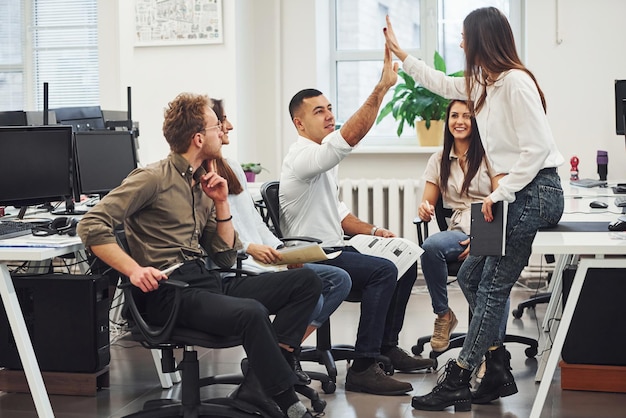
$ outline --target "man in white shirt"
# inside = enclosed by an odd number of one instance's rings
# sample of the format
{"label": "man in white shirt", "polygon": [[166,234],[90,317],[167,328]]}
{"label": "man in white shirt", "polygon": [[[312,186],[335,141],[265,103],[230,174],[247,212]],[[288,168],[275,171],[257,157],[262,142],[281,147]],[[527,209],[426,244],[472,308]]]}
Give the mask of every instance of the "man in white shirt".
{"label": "man in white shirt", "polygon": [[398,346],[398,335],[402,327],[406,306],[417,275],[417,265],[412,266],[396,283],[398,270],[393,263],[385,259],[362,254],[344,243],[343,235],[370,234],[383,237],[394,237],[393,233],[360,220],[350,212],[338,197],[338,164],[345,158],[367,133],[373,124],[384,95],[397,81],[397,65],[392,65],[388,50],[386,50],[382,77],[367,100],[339,130],[335,130],[335,120],[330,103],[320,91],[312,89],[302,90],[293,97],[289,106],[290,114],[299,134],[297,142],[293,144],[283,162],[280,182],[281,228],[286,235],[298,235],[313,236],[322,240],[324,247],[331,250],[342,249],[340,257],[323,262],[346,270],[352,278],[352,291],[361,293],[361,315],[355,347],[356,358],[349,370],[346,379],[346,390],[383,395],[405,394],[413,389],[410,383],[396,380],[384,374],[375,360],[381,354],[388,356],[396,370],[410,371],[432,367],[432,360],[412,357]]}

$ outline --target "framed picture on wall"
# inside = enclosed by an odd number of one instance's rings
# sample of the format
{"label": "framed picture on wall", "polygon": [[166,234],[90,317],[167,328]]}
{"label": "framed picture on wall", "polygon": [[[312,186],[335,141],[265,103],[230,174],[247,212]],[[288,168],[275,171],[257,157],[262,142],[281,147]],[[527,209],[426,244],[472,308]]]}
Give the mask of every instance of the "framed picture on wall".
{"label": "framed picture on wall", "polygon": [[218,44],[223,42],[222,0],[135,0],[135,46],[191,45],[196,44]]}

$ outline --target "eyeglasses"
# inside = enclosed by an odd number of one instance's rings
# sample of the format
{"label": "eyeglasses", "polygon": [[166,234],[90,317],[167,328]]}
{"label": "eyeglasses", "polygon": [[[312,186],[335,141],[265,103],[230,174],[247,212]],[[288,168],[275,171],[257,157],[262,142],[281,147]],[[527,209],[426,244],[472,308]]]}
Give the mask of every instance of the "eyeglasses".
{"label": "eyeglasses", "polygon": [[222,125],[221,121],[218,121],[218,124],[214,126],[208,127],[206,127],[200,132],[204,131],[208,131],[212,129],[217,129],[218,131],[222,131]]}

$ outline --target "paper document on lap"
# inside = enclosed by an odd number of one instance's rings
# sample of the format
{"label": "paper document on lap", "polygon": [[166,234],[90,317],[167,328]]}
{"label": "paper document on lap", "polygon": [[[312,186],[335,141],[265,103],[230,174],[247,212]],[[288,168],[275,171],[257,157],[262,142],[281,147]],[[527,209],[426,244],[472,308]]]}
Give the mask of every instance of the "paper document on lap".
{"label": "paper document on lap", "polygon": [[398,270],[398,279],[415,263],[423,252],[422,248],[416,243],[404,238],[395,237],[393,238],[385,238],[369,235],[360,234],[352,237],[347,243],[363,254],[381,257],[392,261],[396,266]]}
{"label": "paper document on lap", "polygon": [[280,262],[272,264],[267,264],[254,260],[259,264],[265,266],[272,266],[283,265],[300,264],[319,261],[327,260],[335,258],[342,252],[340,251],[326,254],[320,245],[316,243],[285,247],[278,250],[282,254],[282,259]]}

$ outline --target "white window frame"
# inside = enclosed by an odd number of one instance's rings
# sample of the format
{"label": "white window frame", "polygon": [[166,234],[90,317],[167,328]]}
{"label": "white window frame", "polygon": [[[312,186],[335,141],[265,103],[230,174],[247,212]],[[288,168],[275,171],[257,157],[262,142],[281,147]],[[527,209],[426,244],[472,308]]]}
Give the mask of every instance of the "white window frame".
{"label": "white window frame", "polygon": [[[337,31],[336,0],[329,0],[330,34],[329,40],[330,44],[329,51],[330,99],[334,106],[338,106],[337,66],[338,62],[355,61],[382,61],[383,50],[369,50],[365,51],[353,50],[337,50]],[[467,1],[465,0],[421,0],[420,13],[422,17],[421,32],[421,44],[419,49],[407,49],[408,53],[421,59],[432,65],[432,58],[436,50],[439,50],[439,1]],[[409,134],[414,130],[405,125],[405,135],[399,138],[394,131],[384,135],[371,136],[352,152],[359,153],[429,153],[441,147],[422,147],[418,145],[415,137]],[[509,18],[516,40],[518,51],[524,62],[525,56],[525,40],[524,36],[525,20],[525,0],[509,0]],[[459,69],[448,69],[452,72]],[[387,103],[388,97],[382,103]],[[338,114],[337,107],[334,115]],[[336,121],[340,124],[345,121]]]}
{"label": "white window frame", "polygon": [[[34,34],[35,29],[33,19],[33,11],[37,0],[22,0],[23,23],[22,28],[23,57],[21,66],[3,66],[0,62],[0,68],[22,72],[23,94],[22,103],[23,109],[0,109],[1,110],[43,110],[43,83],[50,80],[43,80],[37,81],[37,71],[35,59]],[[53,47],[48,50],[65,50],[70,51],[74,50],[87,49],[91,51],[96,51],[96,60],[89,63],[90,67],[96,70],[91,72],[92,76],[97,80],[91,89],[82,89],[78,93],[70,94],[64,92],[62,86],[50,84],[50,107],[80,106],[87,105],[99,105],[98,59],[97,55],[98,45],[97,32],[98,18],[95,22],[87,27],[95,29],[95,40],[86,47],[82,46],[78,47],[72,46],[65,48]],[[82,7],[78,1],[68,3],[76,7]],[[63,13],[63,4],[59,1],[59,13]],[[94,8],[97,14],[97,0],[92,0]],[[82,23],[76,26],[86,26]],[[62,74],[62,69],[58,72]],[[70,100],[65,102],[62,100]]]}

